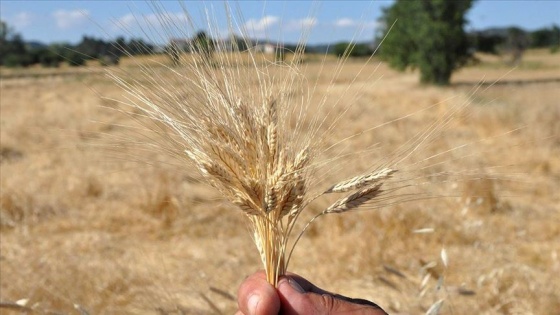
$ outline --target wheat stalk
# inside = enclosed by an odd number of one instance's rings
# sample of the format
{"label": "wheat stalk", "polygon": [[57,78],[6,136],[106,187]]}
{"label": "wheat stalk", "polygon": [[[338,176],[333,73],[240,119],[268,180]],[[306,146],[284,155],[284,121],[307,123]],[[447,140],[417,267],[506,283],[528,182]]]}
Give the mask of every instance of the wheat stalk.
{"label": "wheat stalk", "polygon": [[[218,51],[213,54],[180,55],[178,67],[162,65],[165,74],[158,73],[156,69],[142,66],[142,77],[125,77],[113,72],[108,73],[129,97],[129,103],[142,119],[146,118],[164,129],[161,133],[163,142],[158,144],[196,168],[204,179],[244,213],[252,227],[254,240],[270,283],[277,286],[279,276],[285,274],[293,248],[305,230],[301,231],[289,249],[289,240],[300,214],[311,201],[325,194],[347,192],[352,194],[335,202],[308,223],[321,215],[346,212],[371,202],[382,193],[381,187],[397,170],[387,167],[337,183],[315,196],[309,197],[310,185],[318,165],[315,158],[322,149],[323,141],[337,127],[325,117],[314,117],[306,111],[311,100],[301,71],[305,39],[294,52],[293,60],[280,65],[261,60],[262,56],[253,49],[242,51],[236,44],[231,52]],[[246,56],[250,66],[240,65],[235,56]],[[249,44],[247,32],[241,29],[245,43]],[[200,51],[192,41],[189,48],[194,52]],[[230,30],[234,29],[233,17],[229,14]],[[317,108],[324,108],[324,97]],[[338,115],[333,121],[340,121]]]}

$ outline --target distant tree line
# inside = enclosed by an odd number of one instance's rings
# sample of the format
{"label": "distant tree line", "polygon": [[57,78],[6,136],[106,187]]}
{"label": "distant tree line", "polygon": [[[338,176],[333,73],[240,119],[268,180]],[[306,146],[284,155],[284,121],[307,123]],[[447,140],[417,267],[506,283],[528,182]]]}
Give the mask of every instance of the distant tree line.
{"label": "distant tree line", "polygon": [[[488,53],[497,55],[507,53],[517,54],[531,48],[547,48],[554,52],[560,51],[560,28],[557,24],[550,27],[543,28],[532,31],[527,31],[517,27],[497,28],[491,28],[479,31],[474,31],[466,33],[467,39],[465,48],[474,51]],[[340,57],[344,56],[355,57],[367,57],[374,53],[375,49],[381,38],[377,38],[373,43],[362,43],[340,42],[333,45],[328,51]]]}
{"label": "distant tree line", "polygon": [[[527,31],[517,27],[499,28],[491,28],[479,31],[474,31],[466,33],[467,39],[465,48],[474,51],[499,55],[505,53],[513,53],[531,48],[549,48],[553,53],[560,50],[560,28],[557,24],[550,27],[538,29],[534,31]],[[327,51],[340,57],[344,56],[355,57],[367,57],[374,53],[376,47],[381,38],[377,38],[373,43],[363,43],[341,42],[335,44]]]}
{"label": "distant tree line", "polygon": [[522,46],[525,48],[548,48],[556,52],[560,47],[560,27],[557,25],[552,25],[551,27],[543,28],[533,31],[526,31],[518,27],[500,28],[491,28],[486,30],[471,32],[469,35],[473,47],[478,51],[494,54],[498,54],[504,51],[511,49],[516,46]]}
{"label": "distant tree line", "polygon": [[154,46],[145,42],[141,39],[135,39],[125,40],[122,36],[113,41],[106,41],[92,37],[84,36],[78,44],[74,45],[61,43],[57,44],[44,45],[37,43],[29,43],[25,42],[21,35],[17,33],[4,22],[0,20],[0,65],[8,67],[26,67],[37,64],[47,67],[58,67],[61,63],[66,63],[71,66],[79,66],[84,65],[87,60],[96,59],[103,65],[118,64],[120,58],[124,55],[133,55],[148,54],[153,52]]}
{"label": "distant tree line", "polygon": [[372,44],[368,43],[358,43],[344,42],[340,42],[333,45],[332,53],[339,57],[369,57],[374,53],[374,49]]}
{"label": "distant tree line", "polygon": [[557,25],[552,25],[551,27],[543,28],[533,31],[526,31],[518,27],[500,28],[491,28],[486,30],[471,32],[469,38],[472,48],[476,51],[498,55],[506,53],[511,54],[512,58],[512,63],[518,63],[526,49],[533,48],[548,48],[552,53],[557,52],[560,48],[560,27]]}
{"label": "distant tree line", "polygon": [[286,54],[301,50],[307,51],[305,47],[302,48],[295,44],[283,44],[266,41],[255,40],[232,34],[226,38],[218,39],[210,37],[205,31],[200,30],[191,38],[181,38],[171,39],[168,44],[164,47],[163,51],[168,55],[173,65],[179,65],[181,62],[181,55],[184,53],[192,53],[201,56],[204,61],[207,65],[214,65],[213,57],[216,52],[243,52],[247,50],[253,50],[258,52],[274,54],[274,58],[276,62],[284,62]]}
{"label": "distant tree line", "polygon": [[[465,0],[457,1],[427,0],[423,2],[397,0],[393,6],[386,8],[380,21],[384,26],[375,41],[368,43],[339,42],[333,45],[319,45],[315,47],[306,47],[307,52],[331,53],[341,57],[368,57],[372,55],[380,39],[385,36],[393,22],[399,20],[381,47],[380,55],[398,69],[403,69],[410,66],[421,68],[427,66],[424,82],[437,81],[441,84],[446,84],[450,72],[464,63],[474,51],[496,54],[510,53],[514,63],[518,63],[527,48],[549,48],[554,52],[560,50],[560,27],[557,25],[532,31],[526,31],[517,27],[503,28],[494,28],[466,33],[464,29],[464,14],[473,2]],[[125,40],[122,36],[110,42],[85,35],[77,45],[63,43],[46,45],[27,42],[4,22],[0,20],[0,66],[23,67],[38,64],[47,67],[56,67],[63,63],[67,63],[72,66],[80,66],[90,59],[97,59],[102,65],[117,64],[123,55],[136,55],[154,53],[154,46],[140,39]],[[206,60],[211,60],[214,51],[242,51],[258,45],[258,41],[244,39],[235,35],[226,40],[211,39],[204,31],[200,31],[191,39],[181,39],[171,40],[164,50],[169,56],[174,64],[178,64],[180,53],[185,52],[200,53]],[[296,45],[285,44],[276,48],[276,59],[280,61],[284,60],[285,53],[296,50]],[[441,57],[436,57],[435,52],[441,53]],[[422,60],[430,59],[429,63]]]}

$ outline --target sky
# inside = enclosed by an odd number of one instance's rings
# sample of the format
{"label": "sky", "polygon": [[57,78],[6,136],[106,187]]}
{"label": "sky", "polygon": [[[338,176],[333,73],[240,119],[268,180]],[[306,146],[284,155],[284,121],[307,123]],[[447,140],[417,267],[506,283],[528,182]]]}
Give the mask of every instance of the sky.
{"label": "sky", "polygon": [[[170,0],[157,2],[124,0],[120,1],[59,1],[1,0],[0,5],[0,17],[27,41],[39,41],[45,43],[63,42],[78,43],[84,34],[107,40],[120,36],[140,38],[157,43],[165,43],[170,38],[188,37],[198,30],[210,30],[206,21],[210,20],[215,37],[225,37],[229,29],[223,1],[178,1]],[[295,44],[304,35],[309,44],[329,43],[348,40],[367,41],[374,38],[382,8],[391,5],[393,1],[386,0],[382,1],[246,1],[231,1],[231,23],[236,30],[243,29],[252,37]],[[467,30],[478,30],[490,27],[516,26],[529,30],[560,24],[560,0],[477,0],[467,15],[469,22]],[[194,23],[194,27],[188,27],[190,20]]]}

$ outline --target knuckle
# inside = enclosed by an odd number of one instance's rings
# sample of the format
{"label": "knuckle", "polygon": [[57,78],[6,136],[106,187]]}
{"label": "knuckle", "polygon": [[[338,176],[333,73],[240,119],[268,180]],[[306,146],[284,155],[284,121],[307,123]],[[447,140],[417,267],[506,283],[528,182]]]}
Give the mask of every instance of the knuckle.
{"label": "knuckle", "polygon": [[333,295],[325,294],[321,294],[319,302],[320,300],[321,313],[317,313],[320,314],[332,314],[338,307],[339,301],[332,296]]}

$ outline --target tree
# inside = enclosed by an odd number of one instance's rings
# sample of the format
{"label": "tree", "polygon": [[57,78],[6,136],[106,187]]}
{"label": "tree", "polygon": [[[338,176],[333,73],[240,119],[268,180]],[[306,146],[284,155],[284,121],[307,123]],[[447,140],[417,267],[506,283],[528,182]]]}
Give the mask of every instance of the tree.
{"label": "tree", "polygon": [[44,47],[32,49],[30,52],[33,58],[33,63],[38,63],[42,65],[40,66],[47,67],[59,67],[60,63],[65,60],[59,52],[60,51],[57,46],[52,45],[49,47]]}
{"label": "tree", "polygon": [[468,49],[468,39],[464,29],[466,22],[465,15],[472,5],[473,0],[422,0],[415,1],[397,0],[392,6],[384,9],[381,21],[384,27],[380,33],[382,37],[387,36],[380,49],[381,57],[388,61],[391,66],[402,71],[408,68],[418,68],[420,72],[420,82],[429,84],[444,85],[449,84],[452,72],[467,62],[470,55]]}
{"label": "tree", "polygon": [[505,48],[511,53],[512,57],[511,63],[514,65],[518,65],[521,61],[525,50],[529,47],[530,41],[529,37],[525,31],[517,27],[510,27],[508,30],[508,35]]}
{"label": "tree", "polygon": [[479,32],[474,32],[469,35],[469,40],[473,48],[478,52],[482,52],[497,55],[499,54],[499,46],[503,44],[505,40],[503,35],[497,34],[492,32],[484,31],[477,31]]}
{"label": "tree", "polygon": [[363,43],[359,44],[348,42],[341,42],[334,45],[333,52],[338,57],[368,57],[372,55],[373,51],[368,45]]}
{"label": "tree", "polygon": [[545,47],[551,48],[560,46],[560,27],[557,25],[553,25],[549,28],[543,28],[536,30],[531,33],[531,47],[538,47],[540,48]]}
{"label": "tree", "polygon": [[107,48],[111,45],[103,41],[103,40],[88,36],[84,35],[82,38],[81,42],[76,45],[73,49],[76,52],[82,54],[84,59],[94,59],[98,58],[102,55],[106,54]]}
{"label": "tree", "polygon": [[181,54],[184,50],[183,46],[179,40],[171,40],[169,44],[165,46],[165,52],[169,57],[170,58],[173,65],[174,66],[178,66],[180,63],[180,58]]}
{"label": "tree", "polygon": [[192,50],[202,56],[204,61],[210,64],[211,62],[213,53],[215,49],[215,42],[203,31],[199,31],[196,35],[192,41],[191,46],[192,44]]}
{"label": "tree", "polygon": [[11,28],[4,21],[0,21],[0,65],[11,67],[15,67],[26,66],[30,65],[32,62],[30,55],[29,55],[22,37]]}
{"label": "tree", "polygon": [[252,46],[252,42],[251,44],[248,39],[244,38],[245,37],[238,36],[232,33],[230,36],[230,43],[231,47],[229,47],[232,51],[241,52],[245,51],[250,47],[248,46]]}
{"label": "tree", "polygon": [[141,55],[152,54],[154,51],[154,47],[152,44],[146,43],[143,39],[139,39],[131,38],[126,45],[126,52],[132,55]]}

